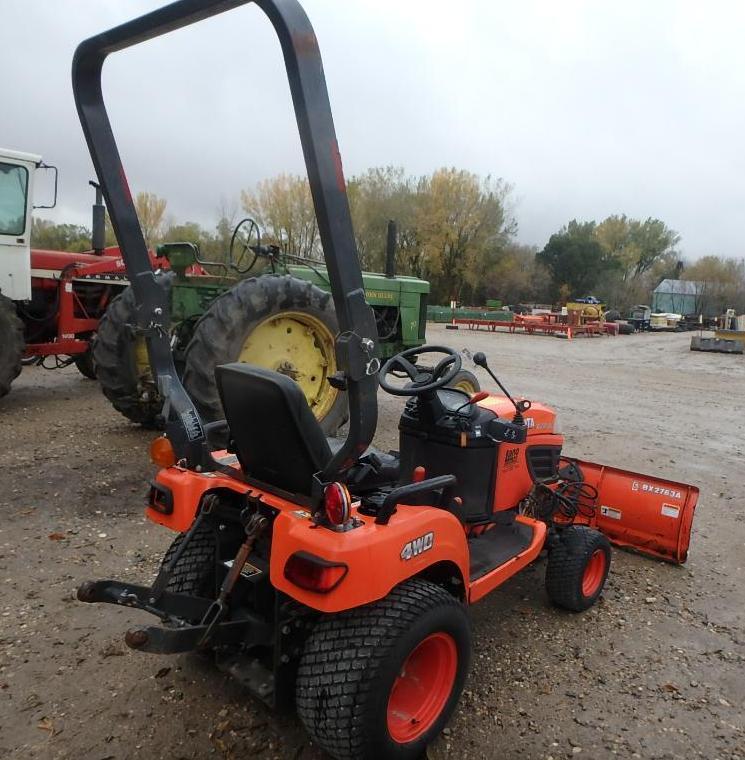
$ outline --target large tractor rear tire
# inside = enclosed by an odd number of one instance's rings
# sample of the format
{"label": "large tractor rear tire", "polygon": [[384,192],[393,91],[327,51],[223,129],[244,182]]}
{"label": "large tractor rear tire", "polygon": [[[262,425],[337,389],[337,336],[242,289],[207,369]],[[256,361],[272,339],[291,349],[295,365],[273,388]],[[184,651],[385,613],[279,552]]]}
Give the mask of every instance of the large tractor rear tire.
{"label": "large tractor rear tire", "polygon": [[312,410],[327,435],[334,435],[348,417],[346,395],[330,385],[328,378],[336,372],[335,339],[338,329],[331,295],[308,282],[288,275],[266,275],[241,281],[217,298],[198,322],[186,351],[183,384],[206,422],[222,419],[224,415],[215,381],[215,368],[222,363],[245,362],[288,375],[300,385]]}
{"label": "large tractor rear tire", "polygon": [[[93,359],[97,377],[104,393],[116,410],[132,421],[150,429],[159,429],[164,426],[161,415],[163,400],[156,388],[150,367],[144,338],[135,336],[131,327],[136,324],[136,305],[133,291],[129,286],[111,302],[100,322],[93,346]],[[168,293],[174,276],[171,272],[157,275],[158,282]]]}
{"label": "large tractor rear tire", "polygon": [[0,295],[0,398],[9,392],[13,380],[20,374],[22,367],[22,359],[25,347],[23,323],[17,315],[13,302],[5,296]]}
{"label": "large tractor rear tire", "polygon": [[447,387],[457,389],[469,394],[469,395],[473,395],[481,390],[481,387],[478,379],[474,374],[467,370],[460,370],[449,384]]}
{"label": "large tractor rear tire", "polygon": [[442,587],[421,579],[412,579],[393,589],[387,597],[372,604],[337,614],[322,616],[305,644],[296,679],[296,703],[299,717],[318,745],[339,760],[374,760],[378,758],[413,760],[423,757],[428,744],[441,732],[457,703],[467,675],[471,653],[471,628],[464,605]]}

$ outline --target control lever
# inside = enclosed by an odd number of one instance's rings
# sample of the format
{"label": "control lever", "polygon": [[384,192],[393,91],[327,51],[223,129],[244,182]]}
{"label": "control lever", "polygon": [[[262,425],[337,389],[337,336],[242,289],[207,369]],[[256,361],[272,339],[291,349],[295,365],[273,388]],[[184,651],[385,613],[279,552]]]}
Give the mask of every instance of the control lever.
{"label": "control lever", "polygon": [[460,406],[455,410],[456,413],[468,406],[475,404],[489,397],[489,391],[479,391],[473,395],[470,399]]}
{"label": "control lever", "polygon": [[472,357],[475,364],[485,369],[515,408],[516,412],[512,420],[513,424],[524,425],[524,420],[522,413],[528,411],[531,407],[531,402],[527,399],[516,402],[488,365],[484,352],[477,352]]}

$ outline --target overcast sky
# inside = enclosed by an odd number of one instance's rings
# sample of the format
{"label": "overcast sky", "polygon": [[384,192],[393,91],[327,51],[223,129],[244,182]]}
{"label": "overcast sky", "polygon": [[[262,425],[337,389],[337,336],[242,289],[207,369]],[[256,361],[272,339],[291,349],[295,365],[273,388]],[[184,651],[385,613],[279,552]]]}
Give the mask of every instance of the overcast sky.
{"label": "overcast sky", "polygon": [[[682,250],[689,259],[703,254],[744,255],[742,212],[745,199],[745,3],[730,2],[467,0],[305,0],[304,5],[318,35],[346,176],[380,165],[401,165],[415,175],[449,165],[503,178],[512,185],[520,241],[540,246],[569,219],[601,219],[613,213],[660,218],[683,235]],[[168,213],[176,220],[214,224],[222,201],[237,200],[240,189],[280,172],[305,172],[279,47],[269,22],[251,5],[110,57],[103,71],[107,102],[132,190],[152,191],[168,199]],[[91,164],[73,104],[69,64],[80,40],[163,4],[150,0],[0,0],[3,40],[0,50],[0,146],[38,153],[61,170],[59,206],[46,218],[89,224]]]}

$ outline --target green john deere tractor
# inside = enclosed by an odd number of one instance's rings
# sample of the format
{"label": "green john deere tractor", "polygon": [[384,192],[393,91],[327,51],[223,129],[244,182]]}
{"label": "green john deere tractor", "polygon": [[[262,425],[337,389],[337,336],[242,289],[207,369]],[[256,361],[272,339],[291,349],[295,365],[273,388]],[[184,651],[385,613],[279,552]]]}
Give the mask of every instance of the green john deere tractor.
{"label": "green john deere tractor", "polygon": [[[157,255],[168,260],[170,271],[161,271],[157,277],[170,295],[172,348],[183,382],[207,422],[224,417],[214,380],[214,367],[224,363],[243,361],[283,373],[297,381],[327,434],[334,434],[347,418],[346,394],[328,381],[337,372],[334,341],[338,328],[325,265],[281,252],[277,246],[262,244],[258,227],[252,219],[243,219],[234,230],[226,262],[204,261],[193,243],[169,243],[158,246]],[[134,296],[129,288],[113,300],[99,325],[93,356],[102,390],[118,411],[133,421],[154,429],[161,426],[162,399],[152,377],[144,337],[137,333]],[[363,273],[367,300],[375,312],[379,337],[379,358],[383,360],[404,349],[425,343],[426,310],[429,282],[412,277],[394,276],[395,228],[389,229],[385,274]],[[469,373],[457,381],[467,389],[479,390],[475,378]]]}

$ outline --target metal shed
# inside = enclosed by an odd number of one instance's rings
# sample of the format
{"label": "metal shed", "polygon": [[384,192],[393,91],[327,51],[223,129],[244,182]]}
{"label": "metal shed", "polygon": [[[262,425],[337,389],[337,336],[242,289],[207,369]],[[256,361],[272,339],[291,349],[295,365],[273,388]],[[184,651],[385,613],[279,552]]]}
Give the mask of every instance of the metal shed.
{"label": "metal shed", "polygon": [[663,279],[653,291],[652,312],[662,312],[682,314],[698,314],[702,312],[705,288],[705,282],[672,279]]}

